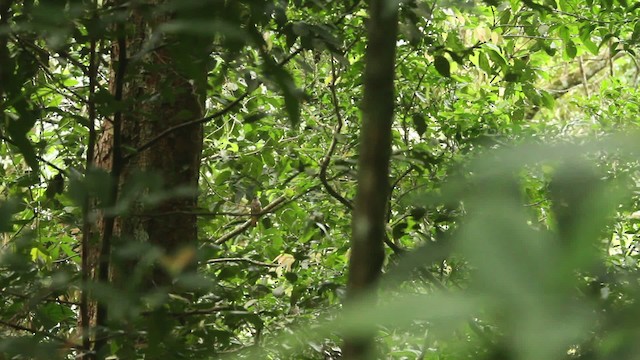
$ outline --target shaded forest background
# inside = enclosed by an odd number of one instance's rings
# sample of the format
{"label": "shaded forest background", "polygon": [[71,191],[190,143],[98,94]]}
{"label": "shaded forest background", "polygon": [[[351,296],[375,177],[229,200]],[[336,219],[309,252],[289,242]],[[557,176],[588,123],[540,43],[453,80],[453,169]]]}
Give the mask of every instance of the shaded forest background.
{"label": "shaded forest background", "polygon": [[635,359],[639,350],[638,207],[638,45],[640,41],[640,3],[624,0],[395,1],[249,0],[81,0],[0,0],[0,359],[627,359]]}

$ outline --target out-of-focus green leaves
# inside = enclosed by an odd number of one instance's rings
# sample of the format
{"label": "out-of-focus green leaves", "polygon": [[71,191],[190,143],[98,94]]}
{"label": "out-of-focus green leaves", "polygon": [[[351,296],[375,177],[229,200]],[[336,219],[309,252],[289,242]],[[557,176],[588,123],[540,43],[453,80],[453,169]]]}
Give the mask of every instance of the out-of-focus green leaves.
{"label": "out-of-focus green leaves", "polygon": [[[199,189],[169,188],[160,173],[139,173],[120,188],[118,203],[111,202],[113,183],[108,170],[86,169],[90,98],[95,106],[97,129],[119,111],[127,113],[130,101],[150,102],[172,97],[180,86],[152,95],[139,85],[140,97],[117,102],[109,90],[107,63],[114,25],[130,15],[129,5],[92,10],[89,3],[62,1],[14,1],[0,28],[0,85],[2,113],[0,155],[0,232],[0,319],[41,332],[24,338],[22,329],[0,326],[0,356],[45,358],[69,356],[68,346],[46,334],[63,338],[75,333],[80,289],[87,289],[110,305],[112,354],[121,357],[211,358],[227,352],[231,358],[338,358],[342,333],[378,330],[380,352],[388,358],[554,359],[559,358],[633,359],[637,352],[637,235],[639,231],[635,154],[630,151],[638,139],[609,137],[611,131],[637,131],[639,106],[635,83],[636,67],[629,55],[636,54],[640,27],[633,16],[638,6],[625,1],[443,2],[405,1],[402,5],[396,69],[396,98],[388,237],[401,251],[389,254],[377,304],[368,299],[336,313],[345,296],[351,212],[331,195],[317,177],[326,160],[327,183],[348,201],[354,197],[367,14],[362,2],[173,0],[157,6],[134,5],[139,17],[169,16],[171,20],[150,30],[142,51],[130,54],[130,76],[143,75],[132,70],[157,51],[173,55],[177,72],[206,96],[206,114],[213,115],[247,93],[232,110],[206,124]],[[198,196],[198,274],[184,270],[181,257],[169,257],[139,234],[116,239],[112,255],[115,268],[127,268],[125,286],[80,283],[80,242],[83,236],[82,206],[89,197],[108,214],[122,220],[167,199]],[[249,200],[257,195],[264,204],[283,201],[262,216],[258,227],[238,231],[249,218]],[[97,41],[98,75],[96,94],[89,97],[88,61],[91,40]],[[171,287],[141,288],[143,278],[159,268],[172,274]],[[67,186],[56,185],[58,167],[69,173]],[[240,349],[248,346],[260,353],[253,357]],[[138,346],[143,338],[153,339],[149,346]]]}
{"label": "out-of-focus green leaves", "polygon": [[9,232],[13,229],[12,218],[16,210],[15,200],[10,200],[8,201],[4,201],[0,203],[0,233]]}

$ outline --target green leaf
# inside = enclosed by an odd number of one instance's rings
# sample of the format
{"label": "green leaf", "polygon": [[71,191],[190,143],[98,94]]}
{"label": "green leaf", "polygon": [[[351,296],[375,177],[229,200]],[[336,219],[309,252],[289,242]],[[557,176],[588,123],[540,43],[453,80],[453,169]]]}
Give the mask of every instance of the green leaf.
{"label": "green leaf", "polygon": [[517,73],[511,72],[508,73],[504,75],[504,81],[509,82],[518,82],[520,77]]}
{"label": "green leaf", "polygon": [[410,214],[413,217],[414,221],[417,221],[421,219],[427,214],[427,210],[423,207],[415,207],[411,209]]}
{"label": "green leaf", "polygon": [[593,28],[593,26],[585,26],[580,29],[580,38],[583,44],[587,49],[590,52],[595,55],[598,55],[599,51],[598,52],[598,47],[591,39],[591,35]]}
{"label": "green leaf", "polygon": [[285,91],[284,93],[285,107],[287,114],[292,125],[297,125],[300,121],[300,111],[301,113],[300,103],[298,99],[293,92],[289,91]]}
{"label": "green leaf", "polygon": [[577,54],[577,48],[574,42],[570,40],[566,42],[565,43],[565,53],[568,58],[571,59],[575,58],[575,57]]}
{"label": "green leaf", "polygon": [[538,93],[536,89],[532,86],[528,84],[524,84],[522,88],[523,91],[528,100],[535,105],[540,105],[541,103],[541,97]]}
{"label": "green leaf", "polygon": [[485,44],[485,46],[489,49],[486,49],[486,52],[493,62],[496,64],[504,71],[508,66],[506,59],[504,58],[502,54],[499,53],[500,49],[496,46],[492,44]]}
{"label": "green leaf", "polygon": [[268,113],[264,112],[256,112],[258,113],[253,113],[248,115],[244,117],[244,122],[249,124],[252,123],[256,122],[268,116]]}
{"label": "green leaf", "polygon": [[419,136],[421,136],[426,132],[427,128],[427,124],[423,115],[419,113],[414,113],[413,118],[414,126]]}
{"label": "green leaf", "polygon": [[635,42],[639,42],[640,40],[640,21],[636,21],[631,38],[631,41]]}
{"label": "green leaf", "polygon": [[555,104],[555,100],[552,95],[548,92],[543,90],[540,90],[541,97],[542,103],[545,107],[552,110]]}
{"label": "green leaf", "polygon": [[292,272],[286,272],[284,275],[287,280],[291,283],[293,284],[297,282],[298,278],[299,278],[297,274]]}
{"label": "green leaf", "polygon": [[571,37],[570,32],[567,26],[560,26],[558,29],[558,35],[565,43],[571,41]]}
{"label": "green leaf", "polygon": [[47,328],[51,328],[65,320],[73,319],[74,312],[66,306],[58,304],[53,303],[49,303],[41,306],[38,310],[37,315],[38,313],[37,319],[40,324]]}
{"label": "green leaf", "polygon": [[293,77],[284,69],[271,62],[269,64],[265,64],[267,70],[270,74],[283,93],[285,105],[285,110],[292,125],[297,125],[300,120],[300,115],[301,107],[300,109],[301,90],[296,87]]}
{"label": "green leaf", "polygon": [[436,55],[434,61],[434,65],[439,74],[445,77],[450,77],[450,66],[449,62],[445,57],[440,55]]}
{"label": "green leaf", "polygon": [[491,67],[489,63],[489,61],[485,53],[483,52],[479,52],[478,55],[478,64],[480,68],[481,69],[486,73],[490,75],[492,72]]}
{"label": "green leaf", "polygon": [[505,8],[507,9],[503,10],[500,16],[500,24],[508,24],[511,17],[511,12],[510,8]]}
{"label": "green leaf", "polygon": [[568,9],[567,0],[559,0],[558,3],[558,9],[562,11],[568,11]]}
{"label": "green leaf", "polygon": [[29,109],[29,105],[24,100],[20,100],[15,104],[18,115],[12,114],[8,114],[8,125],[6,129],[11,141],[12,145],[16,146],[24,158],[26,163],[30,166],[35,173],[39,173],[39,165],[35,151],[33,146],[27,137],[27,134],[34,125],[38,117],[38,111],[32,110]]}

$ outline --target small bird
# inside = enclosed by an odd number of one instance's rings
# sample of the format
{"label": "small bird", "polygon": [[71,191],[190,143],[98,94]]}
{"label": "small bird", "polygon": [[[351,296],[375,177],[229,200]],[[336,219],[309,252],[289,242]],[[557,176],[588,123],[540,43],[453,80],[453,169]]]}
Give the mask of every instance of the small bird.
{"label": "small bird", "polygon": [[262,207],[260,202],[258,198],[254,197],[251,202],[251,226],[256,227],[258,223],[259,216],[262,210]]}

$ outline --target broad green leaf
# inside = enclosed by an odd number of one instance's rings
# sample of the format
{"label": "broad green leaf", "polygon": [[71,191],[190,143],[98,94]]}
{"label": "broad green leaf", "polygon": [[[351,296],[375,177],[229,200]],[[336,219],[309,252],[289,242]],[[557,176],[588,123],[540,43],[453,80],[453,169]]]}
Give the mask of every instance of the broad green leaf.
{"label": "broad green leaf", "polygon": [[479,67],[486,73],[491,75],[492,71],[488,61],[487,57],[484,52],[478,52],[478,63]]}
{"label": "broad green leaf", "polygon": [[444,76],[445,77],[449,77],[451,76],[450,71],[450,66],[449,62],[445,57],[440,55],[436,55],[434,59],[434,66],[440,75]]}
{"label": "broad green leaf", "polygon": [[570,59],[574,59],[577,54],[577,47],[576,47],[574,42],[570,40],[566,42],[565,43],[565,55]]}
{"label": "broad green leaf", "polygon": [[587,49],[589,51],[594,55],[598,55],[599,51],[598,52],[598,47],[591,39],[591,35],[595,26],[591,25],[587,25],[580,28],[580,38],[583,44]]}

